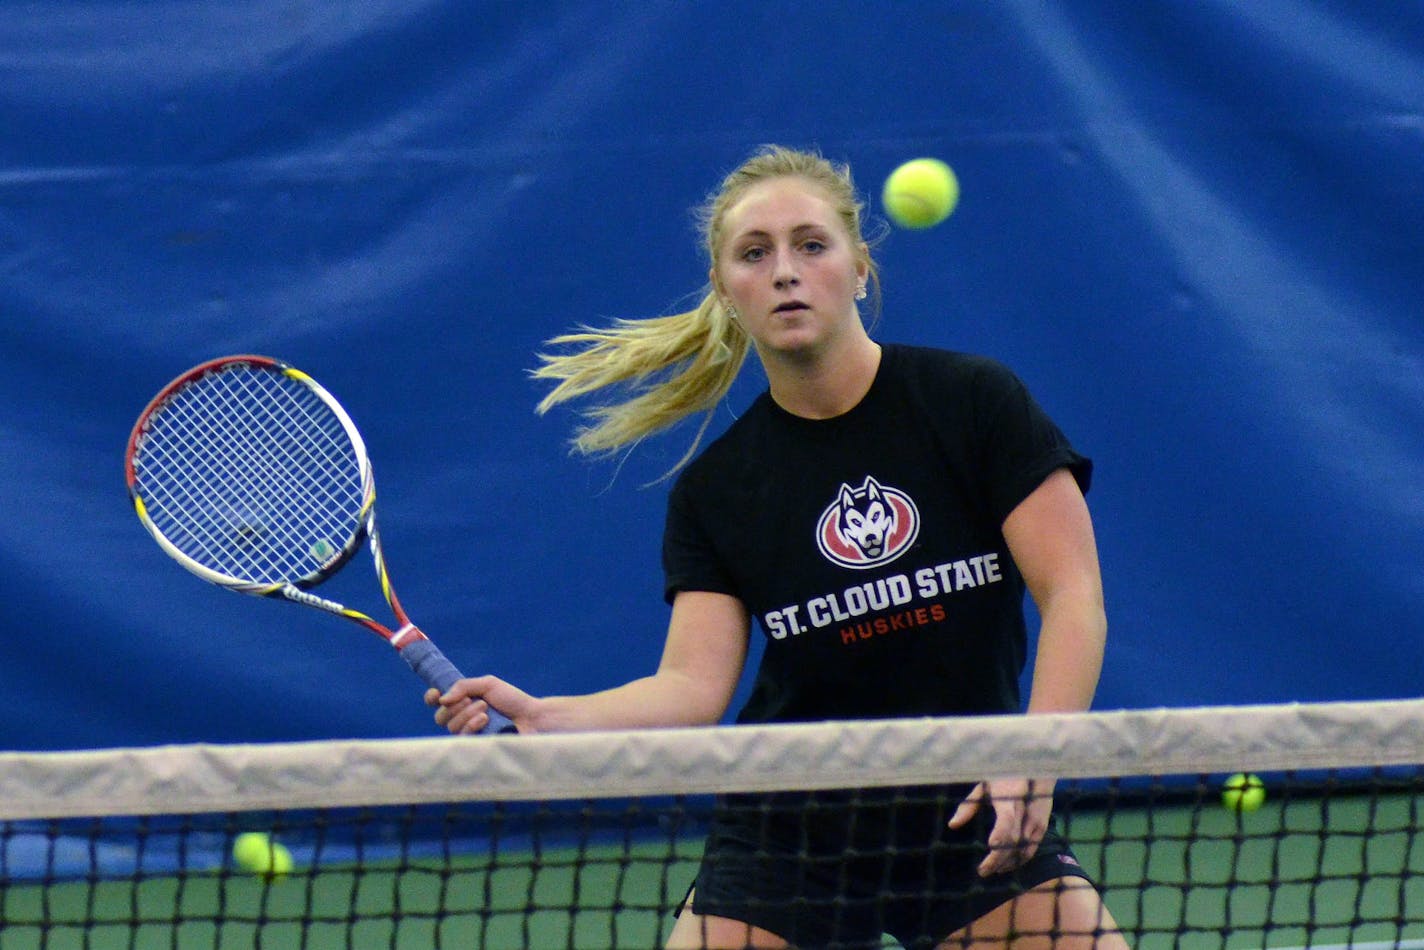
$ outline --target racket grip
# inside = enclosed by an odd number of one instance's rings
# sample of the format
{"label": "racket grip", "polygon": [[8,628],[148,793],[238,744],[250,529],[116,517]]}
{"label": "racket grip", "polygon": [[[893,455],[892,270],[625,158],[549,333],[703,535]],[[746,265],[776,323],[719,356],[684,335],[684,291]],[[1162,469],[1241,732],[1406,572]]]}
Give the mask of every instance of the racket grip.
{"label": "racket grip", "polygon": [[[464,676],[431,640],[423,639],[407,645],[398,652],[415,673],[429,685],[444,693]],[[488,710],[489,721],[479,734],[516,733],[517,729],[511,720],[491,706]]]}

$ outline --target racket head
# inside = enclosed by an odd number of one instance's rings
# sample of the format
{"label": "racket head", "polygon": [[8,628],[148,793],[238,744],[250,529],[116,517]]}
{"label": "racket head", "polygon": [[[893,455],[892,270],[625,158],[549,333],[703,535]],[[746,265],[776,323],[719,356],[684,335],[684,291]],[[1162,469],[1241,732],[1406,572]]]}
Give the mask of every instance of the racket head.
{"label": "racket head", "polygon": [[165,552],[190,571],[210,582],[246,593],[271,594],[286,587],[308,588],[330,577],[350,559],[365,539],[374,504],[374,483],[365,445],[353,422],[335,398],[305,373],[270,357],[247,354],[222,357],[198,365],[177,376],[154,397],[137,419],[126,446],[125,471],[129,493],[141,522]]}

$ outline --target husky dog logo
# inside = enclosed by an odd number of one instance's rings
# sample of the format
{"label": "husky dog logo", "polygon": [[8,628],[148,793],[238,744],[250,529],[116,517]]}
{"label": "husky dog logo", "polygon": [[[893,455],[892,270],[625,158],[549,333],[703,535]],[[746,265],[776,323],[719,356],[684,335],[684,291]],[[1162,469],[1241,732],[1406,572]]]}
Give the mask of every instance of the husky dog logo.
{"label": "husky dog logo", "polygon": [[916,539],[919,528],[919,515],[914,502],[903,491],[883,485],[868,475],[862,485],[855,489],[843,483],[835,500],[824,510],[817,524],[817,544],[822,554],[834,563],[856,569],[870,568],[890,562],[906,551]]}

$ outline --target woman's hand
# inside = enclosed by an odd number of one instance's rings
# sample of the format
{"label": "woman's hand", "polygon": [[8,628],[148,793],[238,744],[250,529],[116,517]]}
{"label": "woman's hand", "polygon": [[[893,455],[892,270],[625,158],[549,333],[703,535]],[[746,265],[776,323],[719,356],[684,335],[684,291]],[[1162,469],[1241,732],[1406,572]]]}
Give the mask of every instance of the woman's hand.
{"label": "woman's hand", "polygon": [[987,840],[989,851],[977,869],[982,878],[1011,871],[1032,859],[1049,825],[1052,808],[1052,793],[1054,782],[1045,780],[1001,779],[979,783],[958,807],[948,823],[951,829],[962,828],[986,804],[993,809],[994,823]]}
{"label": "woman's hand", "polygon": [[511,719],[521,734],[528,734],[536,731],[533,725],[533,715],[539,700],[494,676],[486,675],[459,680],[443,695],[433,688],[426,691],[424,699],[427,705],[435,709],[435,722],[455,735],[476,734],[489,722],[488,709],[492,705]]}

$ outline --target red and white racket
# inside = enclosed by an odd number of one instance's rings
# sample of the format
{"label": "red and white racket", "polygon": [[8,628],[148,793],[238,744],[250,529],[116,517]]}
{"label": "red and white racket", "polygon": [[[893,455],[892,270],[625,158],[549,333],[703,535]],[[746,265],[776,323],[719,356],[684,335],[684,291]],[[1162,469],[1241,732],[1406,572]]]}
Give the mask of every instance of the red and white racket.
{"label": "red and white racket", "polygon": [[[137,420],[128,441],[125,466],[129,491],[139,518],[165,552],[200,578],[237,592],[284,599],[345,617],[388,641],[427,684],[444,692],[463,675],[407,616],[391,585],[376,525],[374,479],[362,437],[343,407],[311,377],[275,359],[239,354],[206,362],[183,373],[158,393]],[[346,565],[364,540],[368,540],[381,588],[398,626],[393,630],[363,613],[308,592]],[[484,734],[516,731],[510,719],[491,708]]]}

